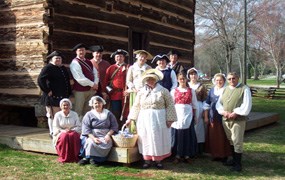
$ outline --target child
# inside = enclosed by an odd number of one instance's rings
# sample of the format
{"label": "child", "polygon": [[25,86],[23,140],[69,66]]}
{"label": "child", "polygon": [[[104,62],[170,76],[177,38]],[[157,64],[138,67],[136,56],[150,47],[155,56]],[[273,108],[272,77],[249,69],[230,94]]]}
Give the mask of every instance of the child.
{"label": "child", "polygon": [[172,124],[171,133],[172,131],[172,150],[175,157],[174,164],[178,163],[184,159],[186,162],[190,163],[190,157],[194,157],[197,152],[197,141],[195,133],[194,124],[195,123],[193,118],[197,104],[197,100],[195,91],[187,86],[187,79],[185,74],[181,72],[182,73],[178,73],[177,77],[179,86],[170,92],[174,100],[177,117],[178,120]]}

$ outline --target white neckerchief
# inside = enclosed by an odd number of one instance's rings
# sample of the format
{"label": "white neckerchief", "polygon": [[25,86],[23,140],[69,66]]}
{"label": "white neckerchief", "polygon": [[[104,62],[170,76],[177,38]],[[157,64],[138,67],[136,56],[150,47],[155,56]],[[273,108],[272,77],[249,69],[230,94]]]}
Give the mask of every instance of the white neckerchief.
{"label": "white neckerchief", "polygon": [[143,64],[142,67],[139,66],[137,62],[136,61],[133,65],[134,70],[138,70],[145,71],[147,66],[146,64]]}
{"label": "white neckerchief", "polygon": [[100,120],[108,119],[107,118],[108,110],[106,109],[102,109],[104,110],[100,113],[93,109],[91,111],[96,117],[97,118]]}

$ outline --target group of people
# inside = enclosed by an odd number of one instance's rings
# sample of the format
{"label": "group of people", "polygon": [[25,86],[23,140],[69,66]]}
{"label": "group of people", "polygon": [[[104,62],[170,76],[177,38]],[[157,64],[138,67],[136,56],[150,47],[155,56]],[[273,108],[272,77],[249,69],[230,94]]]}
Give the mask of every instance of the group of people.
{"label": "group of people", "polygon": [[[194,157],[205,152],[210,153],[213,159],[222,161],[224,165],[232,166],[232,171],[241,171],[241,157],[243,150],[243,137],[245,129],[246,117],[251,109],[251,95],[248,87],[239,82],[239,76],[235,73],[229,73],[227,77],[219,73],[213,77],[214,87],[208,92],[206,86],[199,82],[198,71],[194,68],[186,69],[178,60],[180,53],[176,50],[172,50],[167,54],[159,54],[153,57],[147,50],[138,50],[133,52],[136,60],[132,66],[124,62],[129,53],[122,49],[118,49],[109,56],[114,59],[116,63],[112,65],[107,61],[102,59],[103,47],[99,45],[88,47],[81,43],[72,48],[76,55],[70,64],[71,78],[70,78],[66,67],[62,65],[62,54],[56,51],[47,56],[48,63],[41,72],[38,79],[38,83],[43,92],[42,102],[46,107],[50,133],[59,156],[58,161],[63,162],[77,162],[82,165],[89,164],[97,165],[106,160],[112,145],[111,135],[117,132],[124,124],[136,127],[135,131],[138,135],[138,149],[144,160],[143,169],[151,167],[152,163],[159,169],[163,168],[162,160],[172,155],[174,159],[173,163],[186,162],[190,163]],[[93,55],[93,59],[89,60],[84,57],[88,49]],[[71,90],[74,96],[74,112],[70,100]],[[157,66],[153,68],[147,63],[148,59]],[[227,159],[230,155],[233,159]],[[228,80],[228,86],[225,85]]]}

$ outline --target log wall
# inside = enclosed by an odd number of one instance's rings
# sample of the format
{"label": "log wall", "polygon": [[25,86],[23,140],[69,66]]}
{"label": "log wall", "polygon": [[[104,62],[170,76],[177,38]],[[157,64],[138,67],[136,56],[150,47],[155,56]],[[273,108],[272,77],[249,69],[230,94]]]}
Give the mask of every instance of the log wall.
{"label": "log wall", "polygon": [[[18,94],[24,94],[38,96],[40,92],[36,83],[37,76],[44,65],[45,56],[49,53],[55,50],[62,51],[65,56],[64,63],[69,64],[74,56],[74,53],[70,51],[74,45],[81,42],[89,46],[97,44],[103,45],[105,49],[105,58],[112,52],[119,48],[126,49],[132,56],[132,51],[137,46],[135,40],[139,38],[134,36],[136,33],[141,35],[142,42],[138,45],[154,54],[165,53],[174,48],[179,50],[182,54],[181,61],[189,67],[193,65],[194,33],[194,18],[195,0],[82,0],[5,0],[0,2],[0,93],[6,96],[0,96],[2,101],[2,97],[9,96],[9,101],[4,104],[16,104],[19,98]],[[11,95],[17,96],[13,102]],[[29,106],[35,102],[29,102],[26,106]],[[128,60],[132,63],[132,57]]]}

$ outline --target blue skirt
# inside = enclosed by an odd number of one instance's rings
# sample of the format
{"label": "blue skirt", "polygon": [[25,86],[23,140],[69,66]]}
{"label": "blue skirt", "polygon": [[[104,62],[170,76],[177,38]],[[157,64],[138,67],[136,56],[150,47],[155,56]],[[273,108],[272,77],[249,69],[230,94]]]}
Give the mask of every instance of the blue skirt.
{"label": "blue skirt", "polygon": [[171,128],[172,144],[172,151],[173,155],[178,156],[182,158],[186,156],[192,158],[196,156],[198,151],[198,148],[196,135],[194,127],[194,120],[192,120],[190,127],[187,129],[179,129]]}

